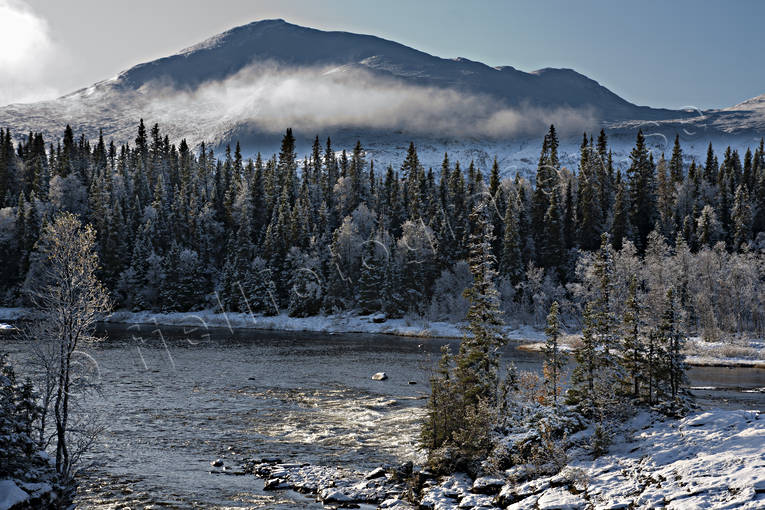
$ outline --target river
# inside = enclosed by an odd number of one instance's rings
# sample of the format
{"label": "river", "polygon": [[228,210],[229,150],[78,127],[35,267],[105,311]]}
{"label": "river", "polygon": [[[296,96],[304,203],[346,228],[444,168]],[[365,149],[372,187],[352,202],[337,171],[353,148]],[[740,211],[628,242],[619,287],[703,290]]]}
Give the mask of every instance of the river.
{"label": "river", "polygon": [[[211,460],[222,458],[227,468],[235,470],[240,457],[275,457],[290,461],[339,465],[364,470],[388,463],[419,459],[416,447],[418,424],[428,391],[427,379],[443,344],[450,343],[456,352],[458,341],[352,334],[342,335],[226,329],[186,330],[182,328],[108,326],[108,340],[84,348],[79,360],[90,366],[101,387],[100,394],[88,397],[87,406],[94,408],[107,427],[98,445],[88,456],[78,498],[78,508],[322,508],[307,497],[291,492],[263,492],[261,482],[253,477],[212,473]],[[688,374],[700,404],[765,410],[765,394],[751,391],[765,386],[765,369],[692,368]],[[540,371],[541,357],[538,353],[519,351],[513,343],[502,352],[506,362],[513,361],[519,369]],[[29,356],[29,345],[4,338],[5,347],[21,366]],[[371,374],[386,371],[389,380],[372,381]]]}

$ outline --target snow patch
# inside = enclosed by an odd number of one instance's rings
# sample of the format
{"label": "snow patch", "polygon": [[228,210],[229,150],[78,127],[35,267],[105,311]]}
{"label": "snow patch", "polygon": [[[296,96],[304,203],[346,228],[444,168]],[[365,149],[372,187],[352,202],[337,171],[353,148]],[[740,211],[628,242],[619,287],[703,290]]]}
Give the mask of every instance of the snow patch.
{"label": "snow patch", "polygon": [[7,510],[18,504],[28,501],[30,497],[28,493],[19,488],[14,481],[7,479],[3,480],[0,480],[0,510]]}

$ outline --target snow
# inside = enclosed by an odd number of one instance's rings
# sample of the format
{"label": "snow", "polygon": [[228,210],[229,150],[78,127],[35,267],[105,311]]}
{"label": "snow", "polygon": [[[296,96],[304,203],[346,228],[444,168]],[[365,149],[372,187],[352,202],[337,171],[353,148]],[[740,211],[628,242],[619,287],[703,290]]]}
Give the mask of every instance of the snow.
{"label": "snow", "polygon": [[[250,329],[286,331],[316,332],[332,334],[348,333],[379,334],[427,338],[462,338],[462,324],[414,318],[386,319],[383,314],[359,315],[348,313],[297,318],[283,314],[275,316],[261,316],[244,313],[219,313],[214,310],[204,310],[195,312],[156,313],[147,311],[138,312],[116,311],[104,321],[111,323],[142,324],[204,328],[226,328],[231,330]],[[765,340],[737,340],[708,342],[698,337],[692,337],[687,340],[684,352],[687,364],[695,366],[723,366],[765,368]],[[507,339],[521,342],[519,349],[531,351],[541,351],[544,346],[545,333],[529,325],[520,325],[516,327],[505,326],[504,333]],[[34,318],[34,311],[26,308],[0,308],[0,320],[13,321]],[[579,340],[580,334],[569,334],[562,337],[559,348],[565,352],[571,352]],[[0,330],[15,327],[7,324],[0,324]]]}
{"label": "snow", "polygon": [[[765,125],[761,96],[724,110],[709,111],[667,110],[635,106],[585,76],[568,69],[545,69],[528,73],[506,65],[494,68],[467,59],[442,59],[396,43],[365,35],[319,31],[278,20],[266,20],[234,28],[165,58],[137,65],[113,78],[55,100],[0,107],[0,123],[20,136],[31,131],[42,132],[47,139],[56,139],[67,122],[94,140],[102,127],[105,136],[119,143],[133,140],[138,117],[158,122],[174,143],[184,138],[194,147],[204,140],[210,148],[239,140],[245,156],[279,151],[278,140],[271,131],[263,129],[249,110],[230,98],[250,98],[265,86],[272,90],[280,81],[267,80],[260,86],[254,80],[230,81],[254,63],[269,63],[301,69],[336,69],[336,74],[365,72],[394,82],[394,93],[400,86],[441,88],[472,98],[488,98],[504,111],[540,117],[540,113],[518,105],[545,105],[540,124],[546,127],[552,117],[562,134],[559,156],[564,167],[575,168],[582,131],[600,128],[599,119],[607,119],[615,165],[626,166],[638,127],[645,130],[656,158],[660,152],[670,153],[670,142],[678,132],[683,139],[685,155],[703,161],[708,141],[720,148],[730,144],[742,154],[746,146],[755,144]],[[298,157],[309,154],[314,135],[331,136],[337,148],[352,147],[358,138],[366,148],[369,157],[383,168],[388,164],[400,166],[408,141],[416,141],[420,160],[425,167],[439,168],[444,152],[465,165],[472,159],[480,169],[489,169],[496,154],[503,175],[534,174],[541,145],[541,133],[532,136],[510,129],[502,138],[453,135],[445,127],[438,133],[431,122],[424,122],[428,134],[393,123],[380,125],[381,118],[390,118],[387,111],[365,123],[324,119],[323,125],[296,130]],[[299,120],[279,110],[272,124],[278,132]],[[452,108],[445,112],[435,110],[426,118],[437,121],[454,115]],[[190,91],[202,88],[201,100],[184,101]],[[329,100],[347,103],[349,94],[335,93]],[[309,87],[316,85],[310,79],[290,80],[291,87],[307,81]],[[220,92],[225,101],[214,100],[208,90]],[[178,92],[162,86],[177,83]],[[518,124],[533,126],[535,120]]]}
{"label": "snow", "polygon": [[284,490],[291,489],[304,494],[315,494],[318,500],[328,505],[338,504],[342,506],[358,503],[374,504],[386,501],[389,508],[412,508],[406,506],[405,502],[388,501],[397,497],[405,490],[405,486],[392,480],[388,475],[378,476],[367,480],[361,472],[331,466],[287,464],[250,461],[245,467],[245,471],[265,479],[264,490]]}
{"label": "snow", "polygon": [[[750,340],[742,341],[736,339],[724,342],[708,342],[698,337],[689,337],[683,349],[686,364],[693,366],[717,366],[736,367],[765,368],[765,341],[759,340]],[[564,352],[572,352],[581,338],[580,334],[563,336],[560,342],[559,349]],[[545,346],[545,342],[532,342],[519,345],[519,349],[529,351],[542,351]]]}
{"label": "snow", "polygon": [[[242,313],[217,313],[210,310],[185,313],[115,312],[105,321],[115,323],[146,324],[176,326],[210,327],[236,329],[253,329],[291,331],[305,331],[329,333],[350,333],[387,334],[401,336],[437,338],[461,338],[462,332],[460,323],[433,322],[422,319],[388,319],[384,322],[376,322],[378,315],[364,316],[349,314],[326,315],[300,318],[290,317],[285,314],[274,316],[258,316]],[[516,328],[506,327],[505,334],[509,340],[535,340],[543,338],[543,333],[529,326],[523,326]]]}
{"label": "snow", "polygon": [[571,448],[569,464],[557,475],[538,478],[521,483],[515,482],[512,469],[506,473],[505,484],[497,497],[476,494],[468,477],[459,474],[442,479],[440,483],[424,488],[422,506],[426,508],[473,508],[501,506],[514,509],[531,508],[554,510],[589,508],[606,509],[663,507],[676,509],[697,508],[725,508],[754,509],[765,508],[765,420],[758,411],[712,409],[692,414],[681,420],[669,419],[661,415],[643,412],[628,421],[608,454],[594,460],[586,449]]}
{"label": "snow", "polygon": [[546,492],[538,499],[537,504],[540,510],[575,510],[585,508],[586,502],[581,496],[573,494],[567,490],[562,488],[555,488]]}
{"label": "snow", "polygon": [[5,479],[0,481],[0,510],[7,510],[15,505],[26,501],[31,497],[27,493],[18,487],[14,481]]}
{"label": "snow", "polygon": [[765,497],[757,492],[757,487],[765,482],[765,422],[758,411],[726,410],[715,409],[693,414],[678,421],[640,414],[628,423],[627,428],[634,431],[613,447],[609,454],[594,461],[582,454],[579,459],[569,463],[569,467],[581,469],[587,481],[587,495],[596,508],[613,508],[613,503],[630,501],[640,507],[664,504],[671,508],[763,508]]}
{"label": "snow", "polygon": [[28,318],[32,315],[33,311],[29,309],[25,308],[17,307],[0,307],[0,320],[9,321],[14,321],[22,319]]}

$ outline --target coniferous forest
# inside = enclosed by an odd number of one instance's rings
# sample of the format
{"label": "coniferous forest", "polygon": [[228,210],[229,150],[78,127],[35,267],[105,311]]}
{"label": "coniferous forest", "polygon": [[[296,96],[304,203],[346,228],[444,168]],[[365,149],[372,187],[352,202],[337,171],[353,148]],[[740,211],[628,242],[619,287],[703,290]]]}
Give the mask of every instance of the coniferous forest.
{"label": "coniferous forest", "polygon": [[578,168],[563,168],[558,161],[558,139],[553,125],[543,139],[534,183],[520,176],[502,179],[496,160],[492,168],[478,168],[471,162],[452,161],[446,153],[440,168],[423,168],[412,143],[399,169],[369,160],[360,141],[348,151],[316,138],[310,155],[299,159],[291,129],[283,136],[280,153],[244,160],[238,144],[219,155],[204,145],[193,149],[183,140],[175,146],[156,124],[149,129],[140,121],[134,143],[121,145],[79,136],[67,125],[61,140],[47,140],[33,132],[16,144],[10,131],[0,129],[0,300],[4,306],[27,306],[40,261],[35,245],[43,228],[56,212],[69,211],[96,228],[101,280],[109,290],[116,307],[130,310],[181,311],[212,309],[270,315],[284,313],[300,317],[349,311],[452,321],[463,320],[469,307],[461,292],[473,282],[468,263],[469,236],[475,225],[470,212],[483,201],[494,239],[491,248],[498,263],[497,283],[501,308],[507,321],[542,326],[552,303],[557,301],[565,324],[578,328],[587,320],[583,303],[590,299],[598,278],[591,263],[607,231],[613,251],[615,303],[625,308],[632,293],[649,304],[662,302],[671,288],[689,329],[706,336],[764,330],[765,324],[765,261],[765,154],[762,141],[742,156],[736,150],[709,147],[705,161],[688,161],[677,137],[671,154],[655,154],[648,150],[642,133],[638,133],[629,163],[619,169],[613,162],[606,133],[583,136]]}

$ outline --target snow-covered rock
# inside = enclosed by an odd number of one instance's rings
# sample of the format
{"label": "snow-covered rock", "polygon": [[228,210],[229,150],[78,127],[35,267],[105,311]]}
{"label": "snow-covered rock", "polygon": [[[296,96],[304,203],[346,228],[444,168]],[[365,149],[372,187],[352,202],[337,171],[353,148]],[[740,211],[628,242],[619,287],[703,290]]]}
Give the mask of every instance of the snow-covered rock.
{"label": "snow-covered rock", "polygon": [[478,478],[474,481],[471,489],[473,493],[480,494],[489,494],[493,495],[499,492],[505,484],[505,480],[501,479],[501,478],[484,476]]}
{"label": "snow-covered rock", "polygon": [[379,372],[372,375],[371,379],[376,381],[380,381],[387,380],[388,378],[387,374],[384,372]]}
{"label": "snow-covered rock", "polygon": [[540,510],[577,510],[585,508],[587,502],[579,495],[572,494],[570,491],[561,487],[547,490],[537,501],[537,505]]}
{"label": "snow-covered rock", "polygon": [[384,501],[380,504],[378,508],[388,510],[414,510],[415,507],[410,503],[404,500],[397,498],[391,498]]}
{"label": "snow-covered rock", "polygon": [[446,478],[440,485],[445,495],[451,498],[461,498],[468,494],[473,486],[473,482],[468,475],[461,473],[457,473]]}
{"label": "snow-covered rock", "polygon": [[432,510],[446,510],[455,508],[458,503],[456,497],[452,495],[448,495],[446,490],[442,487],[437,485],[423,489],[423,494],[420,500],[420,507]]}
{"label": "snow-covered rock", "polygon": [[14,506],[25,502],[30,499],[30,495],[26,492],[17,486],[15,482],[11,480],[6,479],[4,480],[0,480],[0,510],[8,510]]}
{"label": "snow-covered rock", "polygon": [[463,509],[476,509],[495,508],[492,497],[487,495],[477,494],[467,494],[459,502],[458,508]]}
{"label": "snow-covered rock", "polygon": [[369,480],[382,477],[386,475],[386,471],[383,467],[379,467],[374,469],[365,475],[365,479]]}

